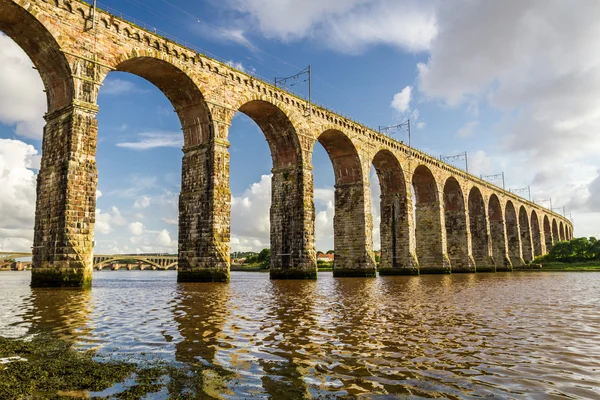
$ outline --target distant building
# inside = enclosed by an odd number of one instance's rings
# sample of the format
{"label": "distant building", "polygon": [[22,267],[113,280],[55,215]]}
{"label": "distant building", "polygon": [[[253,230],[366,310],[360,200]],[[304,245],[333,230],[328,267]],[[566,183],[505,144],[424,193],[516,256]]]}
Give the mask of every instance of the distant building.
{"label": "distant building", "polygon": [[320,253],[317,257],[317,261],[326,262],[333,262],[334,260],[334,254],[330,254]]}

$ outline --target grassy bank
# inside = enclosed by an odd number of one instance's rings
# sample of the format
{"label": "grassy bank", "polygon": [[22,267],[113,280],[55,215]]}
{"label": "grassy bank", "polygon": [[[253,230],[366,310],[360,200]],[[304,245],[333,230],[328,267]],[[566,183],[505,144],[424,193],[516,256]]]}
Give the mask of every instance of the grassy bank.
{"label": "grassy bank", "polygon": [[0,399],[42,399],[105,398],[129,400],[145,398],[148,394],[159,393],[174,399],[191,399],[208,397],[217,393],[227,393],[225,382],[233,374],[220,368],[210,368],[203,365],[183,365],[154,364],[150,366],[127,362],[100,362],[95,360],[93,351],[76,351],[69,342],[53,338],[37,336],[30,340],[0,338]]}
{"label": "grassy bank", "polygon": [[547,262],[542,264],[541,271],[571,271],[575,272],[592,271],[600,271],[600,262],[596,261],[591,262],[568,263],[554,262]]}

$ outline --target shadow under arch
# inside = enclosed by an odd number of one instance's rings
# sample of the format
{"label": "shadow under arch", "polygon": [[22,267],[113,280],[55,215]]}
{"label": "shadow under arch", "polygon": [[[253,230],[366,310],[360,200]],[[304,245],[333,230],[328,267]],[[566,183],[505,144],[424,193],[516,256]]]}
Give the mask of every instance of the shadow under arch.
{"label": "shadow under arch", "polygon": [[418,262],[414,253],[410,230],[409,210],[412,209],[412,201],[407,195],[406,182],[402,168],[397,158],[388,150],[379,150],[373,159],[372,163],[375,168],[379,181],[381,190],[380,203],[380,227],[381,249],[380,265],[378,269],[380,275],[411,275],[418,274]]}
{"label": "shadow under arch", "polygon": [[47,110],[50,114],[71,104],[74,98],[74,84],[69,63],[65,55],[54,37],[44,25],[28,11],[11,0],[0,0],[0,30],[17,43],[30,58],[38,71],[45,86],[47,97]]}
{"label": "shadow under arch", "polygon": [[475,272],[475,264],[470,251],[467,224],[467,216],[463,192],[457,180],[453,177],[449,177],[445,183],[443,192],[444,206],[445,222],[446,244],[452,272]]}
{"label": "shadow under arch", "polygon": [[524,264],[521,248],[520,232],[516,210],[512,201],[508,200],[505,206],[505,219],[508,249],[509,258],[513,267],[519,266]]}
{"label": "shadow under arch", "polygon": [[486,216],[486,209],[484,200],[480,190],[476,187],[472,187],[469,193],[468,202],[469,223],[470,227],[471,237],[472,254],[475,264],[477,272],[494,272],[496,271],[491,249],[491,239],[488,227],[488,220]]}
{"label": "shadow under arch", "polygon": [[492,252],[496,267],[496,271],[512,271],[512,265],[508,256],[508,252],[506,234],[506,228],[504,218],[504,214],[498,198],[494,193],[490,196],[488,209],[490,226],[490,231],[492,242]]}
{"label": "shadow under arch", "polygon": [[334,260],[333,275],[337,277],[348,276],[366,277],[365,276],[376,276],[375,262],[372,254],[372,238],[370,230],[370,207],[367,208],[367,199],[365,193],[369,192],[363,176],[361,161],[356,148],[352,142],[343,132],[333,129],[327,129],[318,136],[318,142],[322,145],[328,154],[333,166],[335,179],[334,210]]}
{"label": "shadow under arch", "polygon": [[524,206],[519,207],[519,220],[520,236],[522,248],[522,252],[523,260],[527,263],[532,261],[534,257],[534,248],[532,240],[532,233],[530,225],[530,220],[528,216],[527,212]]}
{"label": "shadow under arch", "polygon": [[419,265],[420,273],[451,273],[451,265],[446,252],[446,247],[444,244],[444,234],[445,228],[441,222],[441,211],[440,200],[437,183],[431,171],[425,165],[419,165],[414,171],[412,178],[412,185],[414,189],[416,202],[415,207],[415,227],[416,249]]}
{"label": "shadow under arch", "polygon": [[270,279],[317,279],[316,255],[314,241],[314,204],[307,199],[312,199],[313,179],[310,169],[303,161],[304,155],[297,129],[291,118],[278,104],[259,99],[251,99],[242,103],[237,109],[255,122],[263,133],[269,146],[273,164],[271,184],[270,229]]}
{"label": "shadow under arch", "polygon": [[564,227],[562,220],[559,224],[559,236],[561,240],[561,241],[565,241],[566,239]]}
{"label": "shadow under arch", "polygon": [[556,243],[561,241],[560,239],[557,222],[555,218],[553,218],[552,221],[552,231],[553,243],[556,244]]}
{"label": "shadow under arch", "polygon": [[551,226],[549,219],[547,215],[544,215],[543,222],[544,235],[545,239],[546,253],[549,253],[553,246],[554,241],[552,233]]}
{"label": "shadow under arch", "polygon": [[532,210],[531,215],[531,229],[533,249],[533,256],[535,257],[543,255],[542,238],[541,234],[539,218],[535,210]]}

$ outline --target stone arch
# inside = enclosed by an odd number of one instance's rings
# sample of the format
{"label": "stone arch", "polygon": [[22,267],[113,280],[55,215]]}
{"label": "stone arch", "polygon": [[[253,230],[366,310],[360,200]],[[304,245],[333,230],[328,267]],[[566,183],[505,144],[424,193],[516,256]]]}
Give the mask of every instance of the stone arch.
{"label": "stone arch", "polygon": [[504,222],[504,214],[497,195],[493,194],[490,196],[488,210],[490,226],[490,233],[492,241],[492,252],[497,271],[509,271],[513,268],[511,262],[508,256],[508,252],[506,234],[506,228]]}
{"label": "stone arch", "polygon": [[553,247],[554,239],[552,233],[550,221],[547,215],[544,215],[543,222],[544,235],[545,239],[546,253],[550,252],[551,248]]}
{"label": "stone arch", "polygon": [[522,254],[523,260],[527,263],[532,262],[534,255],[534,251],[532,237],[532,232],[530,224],[530,219],[526,210],[523,204],[519,209],[519,221],[520,235],[522,250]]}
{"label": "stone arch", "polygon": [[562,221],[560,221],[559,226],[559,236],[561,241],[565,241],[566,239],[564,226]]}
{"label": "stone arch", "polygon": [[405,274],[418,274],[418,265],[412,249],[410,230],[409,209],[413,208],[408,196],[405,177],[401,166],[397,158],[388,150],[380,150],[375,155],[372,162],[378,177],[381,190],[380,205],[380,214],[381,220],[380,224],[381,252],[379,270],[380,275]]}
{"label": "stone arch", "polygon": [[317,139],[326,151],[333,166],[333,171],[335,179],[335,193],[334,197],[335,209],[333,218],[334,244],[335,257],[333,263],[333,276],[375,276],[375,264],[372,253],[371,218],[371,212],[369,200],[369,188],[364,178],[361,161],[354,143],[346,134],[339,130],[330,128],[321,133]]}
{"label": "stone arch", "polygon": [[173,106],[175,111],[179,118],[182,128],[184,140],[184,147],[188,148],[208,142],[213,139],[214,129],[212,125],[211,113],[200,89],[188,74],[177,66],[171,63],[158,58],[132,54],[122,58],[115,66],[115,70],[136,75],[145,79],[154,85],[166,96]]}
{"label": "stone arch", "polygon": [[535,210],[532,210],[531,215],[531,230],[533,249],[533,256],[535,257],[543,255],[542,238],[540,226],[539,218]]}
{"label": "stone arch", "polygon": [[223,220],[219,214],[216,218],[221,206],[228,213],[230,198],[229,192],[214,190],[220,177],[214,171],[222,171],[228,167],[227,145],[222,141],[215,140],[224,128],[215,124],[211,112],[202,92],[198,86],[185,70],[172,63],[156,57],[141,55],[136,51],[126,54],[122,54],[114,60],[114,70],[133,74],[147,80],[159,89],[171,103],[180,121],[183,133],[183,147],[181,193],[179,199],[179,264],[183,272],[178,275],[178,280],[196,280],[227,281],[229,277],[229,228],[228,219]]}
{"label": "stone arch", "polygon": [[508,200],[505,206],[505,220],[508,249],[508,254],[513,267],[522,265],[524,263],[522,255],[520,235],[519,223],[515,207],[512,201]]}
{"label": "stone arch", "polygon": [[298,135],[296,128],[286,113],[276,104],[263,100],[249,100],[239,106],[238,110],[252,119],[260,128],[264,134],[270,149],[274,168],[284,168],[296,165],[302,161],[302,151]]}
{"label": "stone arch", "polygon": [[245,100],[236,108],[255,122],[264,134],[270,149],[273,164],[271,186],[270,233],[271,264],[270,269],[270,278],[316,278],[316,253],[314,247],[314,207],[308,206],[308,199],[312,200],[313,191],[312,174],[303,162],[303,153],[297,129],[283,107],[269,101],[258,98]]}
{"label": "stone arch", "polygon": [[47,110],[50,114],[71,104],[74,99],[74,83],[69,62],[66,57],[56,39],[40,21],[21,6],[10,0],[1,0],[0,5],[0,30],[17,43],[30,58],[38,71],[45,87],[47,98]]}
{"label": "stone arch", "polygon": [[469,250],[469,245],[467,223],[467,216],[463,192],[457,180],[453,177],[449,177],[445,182],[443,194],[444,204],[445,225],[446,241],[448,256],[450,260],[452,272],[475,272],[475,266]]}
{"label": "stone arch", "polygon": [[445,227],[442,223],[442,217],[438,186],[434,176],[429,168],[424,165],[420,165],[413,171],[412,184],[415,196],[415,227],[416,249],[417,256],[421,273],[447,273],[451,272],[451,266],[446,252],[445,239]]}
{"label": "stone arch", "polygon": [[495,272],[495,267],[491,253],[491,240],[488,228],[488,219],[486,215],[486,209],[484,200],[480,190],[476,187],[472,187],[469,193],[468,204],[469,222],[470,226],[472,254],[475,264],[477,272]]}
{"label": "stone arch", "polygon": [[552,232],[553,242],[556,243],[560,241],[558,226],[557,222],[555,218],[552,218]]}
{"label": "stone arch", "polygon": [[333,166],[335,181],[335,190],[334,201],[335,205],[334,218],[334,276],[374,276],[376,272],[370,244],[372,240],[370,215],[371,211],[368,201],[369,189],[364,179],[361,160],[357,150],[351,139],[344,133],[336,129],[327,129],[318,136],[318,141],[328,154]]}

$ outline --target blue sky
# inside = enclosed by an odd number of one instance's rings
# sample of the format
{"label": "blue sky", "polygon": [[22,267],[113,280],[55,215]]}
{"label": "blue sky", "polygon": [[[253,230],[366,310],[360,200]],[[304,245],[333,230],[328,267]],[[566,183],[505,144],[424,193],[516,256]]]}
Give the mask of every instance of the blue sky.
{"label": "blue sky", "polygon": [[[531,187],[534,199],[552,198],[554,207],[566,206],[573,215],[576,235],[600,235],[598,161],[600,117],[600,53],[597,48],[599,3],[583,1],[583,8],[566,7],[561,1],[531,1],[526,4],[477,1],[339,0],[326,1],[234,0],[192,2],[180,0],[103,0],[103,4],[263,77],[290,76],[310,64],[313,72],[313,100],[372,127],[395,124],[411,118],[413,146],[436,156],[468,152],[470,172],[478,175],[505,172],[507,188]],[[181,168],[181,128],[167,98],[154,85],[127,73],[111,72],[99,94],[99,136],[97,157],[99,176],[96,235],[97,253],[163,251],[175,251],[177,235],[177,206]],[[35,176],[39,162],[45,102],[41,81],[25,54],[6,36],[0,36],[0,184],[5,194],[0,201],[0,250],[28,250],[31,246],[35,197]],[[268,222],[271,158],[264,136],[252,120],[239,113],[231,128],[232,250],[258,250],[269,245]],[[314,156],[317,249],[333,249],[333,171],[326,152],[317,144]],[[374,242],[378,248],[378,182],[373,178]],[[293,88],[305,95],[306,84]]]}

